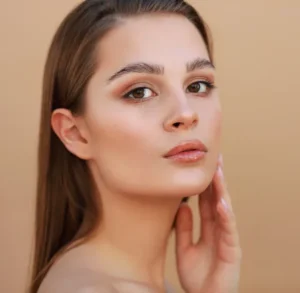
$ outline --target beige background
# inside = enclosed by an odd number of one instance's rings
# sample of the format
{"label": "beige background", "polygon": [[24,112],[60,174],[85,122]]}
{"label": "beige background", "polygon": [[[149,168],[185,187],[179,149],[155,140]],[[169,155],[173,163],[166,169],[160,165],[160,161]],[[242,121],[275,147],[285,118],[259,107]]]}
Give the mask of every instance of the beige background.
{"label": "beige background", "polygon": [[[223,149],[226,174],[238,221],[244,253],[240,293],[300,293],[300,244],[299,221],[300,194],[299,190],[300,144],[300,0],[194,0],[193,2],[210,25],[215,38],[215,51],[224,112],[224,126]],[[0,128],[1,132],[0,155],[0,227],[1,231],[0,252],[0,292],[11,293],[24,292],[25,282],[32,237],[34,196],[36,172],[36,152],[42,72],[46,54],[51,37],[60,21],[78,1],[72,0],[26,0],[10,1],[0,0],[0,79],[1,85]],[[171,246],[168,264],[168,274],[176,287],[178,285],[172,248]]]}

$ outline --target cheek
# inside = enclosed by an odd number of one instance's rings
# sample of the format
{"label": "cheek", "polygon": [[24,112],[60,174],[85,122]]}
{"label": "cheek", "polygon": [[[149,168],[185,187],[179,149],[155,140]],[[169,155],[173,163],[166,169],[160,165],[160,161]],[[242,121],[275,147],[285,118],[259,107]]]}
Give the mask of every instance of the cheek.
{"label": "cheek", "polygon": [[123,110],[123,111],[100,111],[93,113],[93,119],[89,119],[90,138],[91,140],[94,154],[98,157],[103,155],[116,158],[120,158],[124,155],[129,156],[133,153],[137,156],[140,150],[143,151],[146,138],[145,127],[141,124],[142,118],[127,112]]}
{"label": "cheek", "polygon": [[213,120],[212,124],[214,128],[215,135],[218,137],[220,137],[222,132],[222,114],[221,109],[216,110],[213,116],[213,117],[212,121]]}
{"label": "cheek", "polygon": [[216,104],[212,106],[209,111],[206,111],[207,115],[207,120],[205,124],[207,125],[207,134],[210,138],[212,143],[215,142],[216,142],[220,139],[222,132],[222,113],[221,108],[219,104]]}
{"label": "cheek", "polygon": [[206,172],[207,170],[206,177],[209,182],[214,175],[216,168],[219,154],[221,150],[221,145],[222,123],[222,113],[220,108],[219,107],[215,107],[213,108],[212,108],[208,117],[207,124],[206,132],[207,136],[207,140],[210,154],[208,158],[206,168],[207,166]]}
{"label": "cheek", "polygon": [[221,145],[222,123],[222,112],[220,106],[211,108],[210,114],[209,114],[207,122],[207,127],[206,131],[210,153],[211,154],[208,161],[209,169],[208,167],[209,173],[209,179],[211,175],[212,177],[215,170],[215,169],[220,151],[221,151]]}

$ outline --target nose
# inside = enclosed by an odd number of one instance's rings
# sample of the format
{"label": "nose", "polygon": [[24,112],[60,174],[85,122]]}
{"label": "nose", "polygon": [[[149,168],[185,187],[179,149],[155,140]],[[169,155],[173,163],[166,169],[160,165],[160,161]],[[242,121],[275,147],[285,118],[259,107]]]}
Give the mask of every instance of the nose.
{"label": "nose", "polygon": [[189,106],[187,102],[187,101],[186,97],[184,101],[179,101],[178,105],[175,111],[165,120],[164,125],[164,129],[169,132],[173,132],[192,129],[197,126],[199,121],[199,117],[198,113]]}

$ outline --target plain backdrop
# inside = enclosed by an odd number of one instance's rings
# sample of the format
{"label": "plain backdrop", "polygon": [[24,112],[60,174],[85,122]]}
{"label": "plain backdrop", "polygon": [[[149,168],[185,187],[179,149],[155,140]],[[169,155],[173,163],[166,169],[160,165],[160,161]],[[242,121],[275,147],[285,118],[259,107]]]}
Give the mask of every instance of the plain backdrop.
{"label": "plain backdrop", "polygon": [[[300,246],[299,215],[300,199],[299,182],[300,154],[300,0],[191,0],[210,26],[214,37],[216,63],[224,115],[223,148],[225,171],[235,210],[244,254],[242,268],[240,293],[300,293]],[[24,293],[33,234],[37,144],[42,74],[46,55],[52,36],[63,17],[80,1],[70,0],[22,0],[10,1],[0,0],[0,78],[1,92],[0,115],[0,260],[0,293]],[[180,293],[174,257],[174,243],[172,238],[168,255],[167,274]],[[196,221],[195,236],[199,228],[196,200],[192,199],[192,204]]]}

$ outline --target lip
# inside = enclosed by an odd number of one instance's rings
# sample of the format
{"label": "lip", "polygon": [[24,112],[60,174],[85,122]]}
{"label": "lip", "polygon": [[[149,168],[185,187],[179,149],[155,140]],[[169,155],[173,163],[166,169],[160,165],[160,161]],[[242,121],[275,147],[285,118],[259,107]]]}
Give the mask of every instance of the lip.
{"label": "lip", "polygon": [[185,162],[194,162],[198,161],[203,158],[208,151],[207,147],[199,140],[189,140],[191,141],[186,141],[181,143],[175,147],[173,148],[164,155],[164,158],[172,159],[176,161]]}

